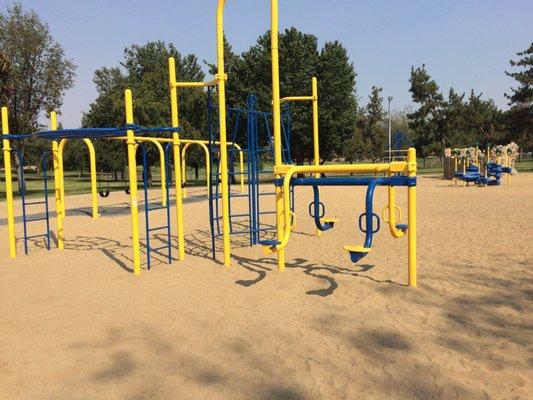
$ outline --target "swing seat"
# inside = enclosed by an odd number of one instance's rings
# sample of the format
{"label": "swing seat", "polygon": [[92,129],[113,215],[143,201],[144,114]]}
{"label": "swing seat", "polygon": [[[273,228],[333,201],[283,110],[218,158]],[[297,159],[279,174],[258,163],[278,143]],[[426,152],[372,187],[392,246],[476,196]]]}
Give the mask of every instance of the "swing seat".
{"label": "swing seat", "polygon": [[407,231],[408,227],[408,225],[406,224],[399,223],[397,224],[396,225],[396,229],[398,229],[404,233]]}
{"label": "swing seat", "polygon": [[335,224],[335,223],[340,221],[340,219],[336,218],[323,218],[320,220],[325,226],[326,224],[329,228],[333,228]]}
{"label": "swing seat", "polygon": [[371,248],[366,248],[360,245],[346,245],[345,247],[344,245],[344,250],[348,251],[350,255],[350,258],[353,263],[357,262],[368,254],[371,250]]}
{"label": "swing seat", "polygon": [[274,240],[259,240],[258,242],[261,246],[262,244],[264,254],[267,255],[274,253],[276,250],[276,246],[280,244],[281,242],[277,240],[273,239]]}

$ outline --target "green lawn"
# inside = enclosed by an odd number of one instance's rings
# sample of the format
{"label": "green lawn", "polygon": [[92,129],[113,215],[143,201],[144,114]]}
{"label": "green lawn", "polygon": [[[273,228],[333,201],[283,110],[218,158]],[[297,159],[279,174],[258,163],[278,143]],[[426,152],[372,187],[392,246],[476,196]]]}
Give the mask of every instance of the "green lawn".
{"label": "green lawn", "polygon": [[[77,172],[69,171],[65,173],[65,188],[66,194],[81,194],[90,192],[90,176],[87,174],[80,178]],[[43,182],[41,174],[29,173],[25,173],[28,196],[33,196],[42,195],[43,191]],[[199,181],[194,181],[194,170],[187,168],[187,176],[188,186],[203,186],[206,184],[205,177],[205,169],[200,169],[199,174]],[[420,159],[419,164],[418,174],[437,174],[442,173],[442,169],[439,164],[432,162],[428,162],[428,166],[424,167]],[[124,190],[125,186],[124,182],[118,181],[109,181],[104,178],[100,185],[105,188],[109,185],[110,190],[115,191]],[[525,160],[516,163],[516,167],[519,172],[533,172],[533,160]],[[152,185],[156,187],[160,184],[160,176],[155,167],[153,169]],[[0,199],[5,198],[4,172],[0,172],[0,179],[2,182],[0,185]],[[18,197],[18,186],[16,174],[13,174],[14,195]],[[54,189],[53,177],[50,172],[48,175],[49,188],[50,194]],[[141,168],[138,172],[139,186],[142,187],[142,179]],[[272,169],[272,164],[265,164],[264,169]],[[238,165],[236,169],[238,173]],[[245,164],[245,171],[247,167]]]}

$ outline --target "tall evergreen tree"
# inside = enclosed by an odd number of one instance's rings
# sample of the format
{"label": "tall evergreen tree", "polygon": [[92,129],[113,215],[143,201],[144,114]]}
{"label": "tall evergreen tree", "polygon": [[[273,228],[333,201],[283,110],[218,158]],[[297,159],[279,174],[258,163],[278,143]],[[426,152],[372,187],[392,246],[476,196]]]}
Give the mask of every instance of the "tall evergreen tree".
{"label": "tall evergreen tree", "polygon": [[516,80],[518,86],[512,89],[511,94],[506,94],[511,108],[506,114],[510,130],[510,137],[520,143],[526,150],[533,150],[533,41],[527,50],[517,53],[519,59],[510,61],[511,67],[520,69],[514,72],[506,72],[506,74]]}
{"label": "tall evergreen tree", "polygon": [[380,87],[373,86],[370,93],[368,103],[365,108],[362,121],[363,139],[366,144],[366,151],[368,156],[374,161],[383,157],[383,153],[388,139],[385,124],[386,113],[383,107],[383,99],[381,96],[382,88]]}
{"label": "tall evergreen tree", "polygon": [[410,82],[411,86],[410,91],[412,95],[412,100],[419,105],[418,109],[409,115],[410,125],[415,134],[414,142],[420,157],[424,158],[436,152],[441,153],[445,145],[445,141],[441,129],[442,118],[441,114],[444,103],[443,97],[436,82],[432,80],[426,69],[425,64],[418,68],[411,67]]}
{"label": "tall evergreen tree", "polygon": [[320,52],[318,70],[319,94],[319,109],[320,145],[321,157],[326,160],[342,153],[347,140],[352,140],[354,146],[360,146],[360,141],[355,137],[357,118],[356,81],[356,72],[353,64],[349,59],[346,48],[338,41],[325,43]]}

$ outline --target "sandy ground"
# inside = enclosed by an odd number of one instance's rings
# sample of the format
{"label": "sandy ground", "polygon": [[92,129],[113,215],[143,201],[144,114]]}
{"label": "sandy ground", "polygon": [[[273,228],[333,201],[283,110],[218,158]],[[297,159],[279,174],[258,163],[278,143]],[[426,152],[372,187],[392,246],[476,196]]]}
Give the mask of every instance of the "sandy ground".
{"label": "sandy ground", "polygon": [[[274,258],[264,258],[260,247],[248,248],[243,240],[234,239],[233,268],[227,269],[210,259],[207,205],[202,189],[194,189],[185,206],[187,260],[166,265],[163,256],[157,256],[152,269],[136,277],[131,274],[130,220],[126,194],[117,192],[102,200],[102,216],[96,220],[88,218],[89,196],[68,196],[65,251],[43,249],[42,241],[30,243],[30,256],[24,256],[21,240],[18,244],[19,258],[8,260],[4,203],[0,208],[0,399],[514,399],[525,399],[533,393],[532,377],[533,219],[533,173],[514,176],[512,186],[481,188],[455,187],[446,181],[429,177],[419,178],[418,201],[419,289],[407,288],[407,238],[393,239],[385,228],[378,233],[371,254],[355,266],[341,247],[346,244],[362,244],[363,236],[356,229],[356,220],[363,207],[363,188],[323,188],[327,214],[341,219],[335,229],[317,238],[307,211],[311,190],[298,189],[296,232],[288,248],[286,273],[277,272]],[[379,189],[375,200],[379,210],[385,205],[386,191]],[[405,192],[399,188],[399,203],[405,208]],[[18,219],[17,227],[19,238],[23,227]]]}

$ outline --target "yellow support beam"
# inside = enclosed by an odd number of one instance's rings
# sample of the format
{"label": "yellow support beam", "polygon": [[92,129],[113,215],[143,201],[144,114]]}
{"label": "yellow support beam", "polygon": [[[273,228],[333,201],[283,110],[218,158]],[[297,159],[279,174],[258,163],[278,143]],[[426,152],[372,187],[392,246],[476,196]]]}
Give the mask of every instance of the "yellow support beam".
{"label": "yellow support beam", "polygon": [[[408,283],[410,287],[417,287],[417,264],[416,253],[417,241],[416,237],[417,233],[416,221],[417,223],[416,212],[416,186],[409,186],[407,190],[408,192],[408,231],[407,229],[408,237]],[[407,160],[409,171],[408,177],[416,177],[417,166],[416,151],[414,148],[409,148],[407,156]]]}
{"label": "yellow support beam", "polygon": [[[139,224],[138,214],[137,181],[136,148],[136,144],[134,138],[134,130],[127,130],[128,169],[129,175],[130,199],[131,220],[132,232],[133,264],[133,271],[135,275],[140,275],[140,247]],[[133,124],[133,108],[132,93],[130,89],[125,89],[126,124]]]}
{"label": "yellow support beam", "polygon": [[218,0],[216,24],[217,48],[217,71],[216,78],[218,85],[218,108],[220,152],[222,205],[223,238],[224,264],[228,268],[231,264],[230,229],[229,220],[229,196],[227,154],[226,115],[225,82],[227,78],[224,68],[224,32],[223,21],[225,0]]}
{"label": "yellow support beam", "polygon": [[[281,110],[279,72],[279,41],[278,0],[271,0],[271,55],[272,89],[273,123],[274,145],[274,160],[275,168],[282,167],[281,129]],[[277,240],[281,241],[285,234],[285,228],[290,227],[290,213],[284,209],[284,195],[288,198],[283,188],[276,186],[276,228]],[[285,271],[285,253],[283,248],[277,252],[278,260],[278,270]],[[276,173],[276,178],[283,177],[278,173]],[[284,225],[284,217],[289,220]]]}
{"label": "yellow support beam", "polygon": [[[15,229],[14,206],[13,194],[12,177],[11,154],[10,140],[3,138],[3,148],[5,179],[6,202],[7,208],[8,231],[9,249],[10,259],[16,259],[16,242]],[[7,107],[1,107],[2,129],[2,135],[9,135],[8,111]]]}
{"label": "yellow support beam", "polygon": [[[58,242],[58,248],[63,251],[64,247],[64,234],[63,221],[64,217],[63,210],[61,193],[62,183],[62,174],[60,168],[59,157],[59,148],[58,141],[54,140],[52,143],[52,151],[54,174],[54,189],[56,209],[57,238]],[[50,129],[53,131],[57,130],[57,115],[55,111],[50,112]]]}
{"label": "yellow support beam", "polygon": [[[182,182],[180,156],[181,156],[180,147],[180,138],[177,130],[172,133],[173,152],[174,164],[175,186],[176,210],[178,245],[178,259],[182,261],[185,257],[184,229],[183,214],[183,198],[181,182]],[[179,127],[178,107],[177,92],[175,59],[171,56],[168,61],[169,75],[169,80],[171,107],[171,121],[172,127],[177,128]]]}
{"label": "yellow support beam", "polygon": [[314,100],[314,96],[288,96],[280,98],[280,103],[288,102],[305,101],[312,101]]}
{"label": "yellow support beam", "polygon": [[214,86],[218,83],[217,82],[216,80],[210,80],[212,81],[200,82],[187,82],[185,81],[181,82],[179,81],[175,82],[173,88],[178,88],[178,87],[182,88],[203,87],[207,87]]}

